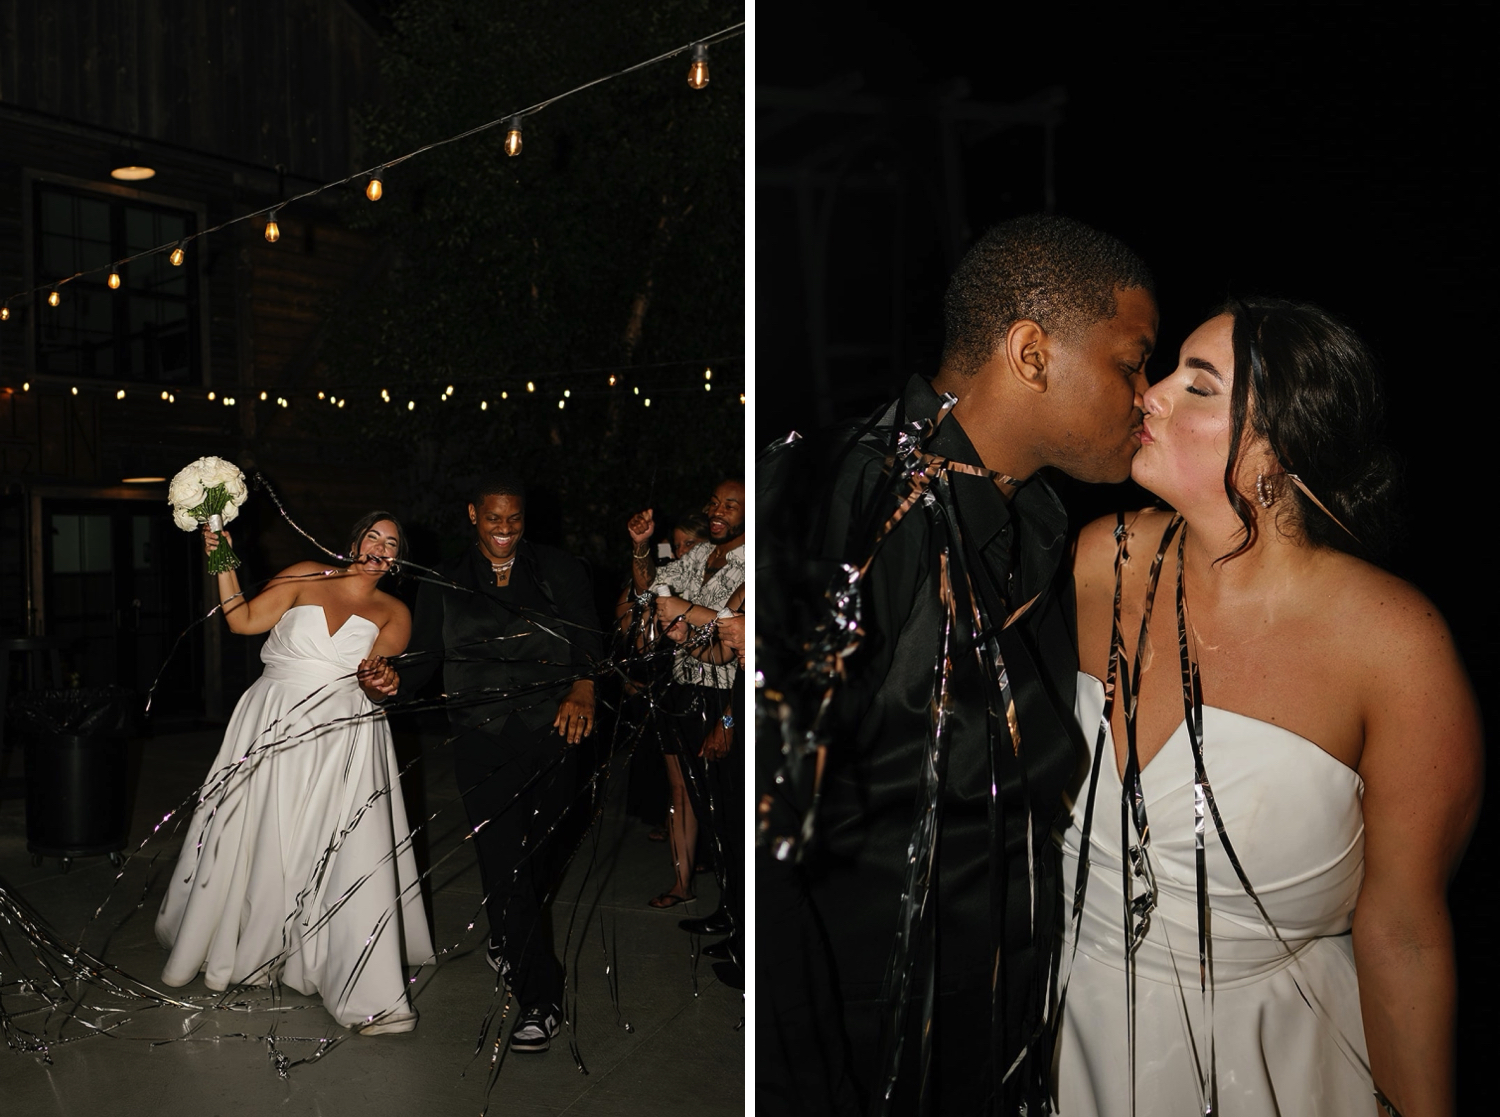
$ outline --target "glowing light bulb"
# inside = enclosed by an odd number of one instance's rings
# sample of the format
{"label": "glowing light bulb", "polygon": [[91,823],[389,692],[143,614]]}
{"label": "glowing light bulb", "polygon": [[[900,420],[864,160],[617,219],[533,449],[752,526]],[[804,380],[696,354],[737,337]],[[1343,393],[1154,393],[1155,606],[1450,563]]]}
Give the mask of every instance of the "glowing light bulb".
{"label": "glowing light bulb", "polygon": [[558,407],[560,410],[565,408],[566,400],[558,400]]}
{"label": "glowing light bulb", "polygon": [[692,47],[692,59],[688,75],[688,83],[694,90],[700,90],[706,87],[710,80],[706,44],[698,43]]}
{"label": "glowing light bulb", "polygon": [[318,399],[321,400],[325,399],[325,393],[319,390],[318,395]]}
{"label": "glowing light bulb", "polygon": [[265,229],[264,234],[266,240],[271,243],[276,243],[279,239],[281,234],[276,221],[276,214],[274,210],[269,216]]}
{"label": "glowing light bulb", "polygon": [[711,383],[705,382],[704,387],[705,391],[710,391],[712,387]]}
{"label": "glowing light bulb", "polygon": [[71,389],[71,393],[74,397],[78,395],[78,390],[76,386],[72,386]]}
{"label": "glowing light bulb", "polygon": [[27,382],[23,382],[23,391],[29,391],[29,381]]}
{"label": "glowing light bulb", "polygon": [[121,277],[117,271],[112,270],[109,275],[107,281],[109,288],[114,289],[118,289],[121,284]]}
{"label": "glowing light bulb", "polygon": [[344,407],[346,400],[341,398],[338,402],[337,406],[341,409]]}
{"label": "glowing light bulb", "polygon": [[527,392],[534,392],[535,390],[534,382],[528,380],[527,385]]}
{"label": "glowing light bulb", "polygon": [[381,393],[382,400],[386,402],[390,402],[391,397],[390,396],[388,390],[382,388]]}
{"label": "glowing light bulb", "polygon": [[126,397],[126,393],[124,389],[117,390],[116,396],[117,400],[122,400]]}
{"label": "glowing light bulb", "polygon": [[181,266],[185,258],[185,253],[181,243],[173,249],[169,256],[169,261],[172,266]]}
{"label": "glowing light bulb", "polygon": [[371,177],[366,189],[366,196],[371,202],[379,201],[383,195],[383,189],[381,175],[384,171],[384,167]]}
{"label": "glowing light bulb", "polygon": [[453,395],[455,390],[453,385],[448,385],[445,390],[445,395],[449,396]]}
{"label": "glowing light bulb", "polygon": [[213,402],[216,398],[216,393],[213,391],[209,391],[207,394],[207,400]]}
{"label": "glowing light bulb", "polygon": [[712,372],[711,368],[705,368],[704,376],[705,380],[711,380],[712,376]]}
{"label": "glowing light bulb", "polygon": [[639,396],[640,392],[639,387],[637,386],[633,388],[633,394]]}
{"label": "glowing light bulb", "polygon": [[739,398],[742,405],[746,404],[746,398],[745,393],[741,392]]}
{"label": "glowing light bulb", "polygon": [[519,154],[522,149],[521,117],[513,117],[508,121],[507,132],[504,143],[504,149],[507,156],[513,157]]}
{"label": "glowing light bulb", "polygon": [[161,399],[166,402],[169,398],[169,394],[166,390],[161,393]]}
{"label": "glowing light bulb", "polygon": [[571,394],[570,390],[565,389],[562,395],[566,398],[570,398]]}
{"label": "glowing light bulb", "polygon": [[10,309],[7,305],[3,307],[0,307],[0,321],[8,321],[10,317]]}
{"label": "glowing light bulb", "polygon": [[649,397],[644,399],[644,406],[649,408],[651,405],[651,401]]}
{"label": "glowing light bulb", "polygon": [[55,289],[49,293],[47,301],[50,306],[57,307],[60,303],[60,293]]}
{"label": "glowing light bulb", "polygon": [[408,401],[407,407],[409,411],[414,410],[415,406],[415,401]]}
{"label": "glowing light bulb", "polygon": [[167,399],[169,403],[175,403],[175,394],[169,393],[168,392]]}
{"label": "glowing light bulb", "polygon": [[611,374],[609,378],[609,386],[613,387],[616,385],[617,379],[615,375]]}
{"label": "glowing light bulb", "polygon": [[504,400],[508,399],[508,392],[502,390],[501,395],[501,399]]}
{"label": "glowing light bulb", "polygon": [[483,411],[487,410],[488,406],[488,401],[481,401],[480,405],[480,409]]}
{"label": "glowing light bulb", "polygon": [[268,398],[268,392],[262,391],[259,396],[261,401],[266,401]]}

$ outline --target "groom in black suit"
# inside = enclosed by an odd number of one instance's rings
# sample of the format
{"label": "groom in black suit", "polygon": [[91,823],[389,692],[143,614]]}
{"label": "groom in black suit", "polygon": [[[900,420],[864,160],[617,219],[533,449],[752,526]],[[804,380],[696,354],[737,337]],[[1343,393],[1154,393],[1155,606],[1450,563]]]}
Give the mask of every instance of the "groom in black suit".
{"label": "groom in black suit", "polygon": [[462,557],[441,571],[453,586],[424,582],[418,596],[409,656],[415,663],[401,669],[401,697],[414,695],[441,662],[459,785],[478,854],[490,933],[487,958],[517,997],[522,1012],[509,1042],[513,1051],[546,1052],[562,1018],[563,970],[552,948],[543,908],[560,878],[568,852],[556,831],[575,793],[576,756],[572,747],[595,729],[594,683],[587,675],[602,655],[602,640],[587,569],[580,560],[558,549],[524,540],[526,491],[517,477],[498,474],[480,480],[467,510],[476,541]]}
{"label": "groom in black suit", "polygon": [[[766,686],[797,712],[772,741],[760,740],[757,1103],[762,1114],[859,1114],[890,1090],[890,1113],[1042,1113],[1051,1059],[1047,1014],[1061,910],[1057,852],[1049,839],[1069,780],[1086,749],[1071,713],[1077,668],[1063,507],[1039,471],[1050,465],[1084,481],[1124,481],[1139,443],[1146,360],[1155,344],[1157,313],[1150,274],[1138,257],[1112,238],[1066,218],[1035,216],[993,228],[958,265],[945,298],[946,352],[932,382],[913,376],[900,399],[859,428],[775,447],[758,462],[758,661]],[[833,624],[822,594],[838,577],[859,595]],[[815,760],[798,761],[799,732],[816,725],[821,746]],[[837,668],[823,679],[803,673],[810,660]],[[832,704],[818,714],[832,677]],[[813,841],[800,840],[810,815]]]}

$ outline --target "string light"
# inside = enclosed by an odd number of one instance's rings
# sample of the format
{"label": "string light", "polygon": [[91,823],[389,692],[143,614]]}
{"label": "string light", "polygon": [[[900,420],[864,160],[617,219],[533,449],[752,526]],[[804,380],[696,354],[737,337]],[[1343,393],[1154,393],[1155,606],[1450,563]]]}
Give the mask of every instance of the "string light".
{"label": "string light", "polygon": [[741,392],[739,398],[742,405],[746,404],[746,398],[745,393]]}
{"label": "string light", "polygon": [[692,59],[688,75],[688,83],[694,90],[702,90],[709,82],[709,70],[707,56],[707,46],[703,43],[696,43],[692,49]]}
{"label": "string light", "polygon": [[482,411],[486,411],[488,408],[488,401],[481,401],[480,408]]}
{"label": "string light", "polygon": [[651,405],[651,401],[649,397],[644,399],[644,406],[649,408]]}
{"label": "string light", "polygon": [[501,399],[504,400],[508,399],[508,392],[502,390],[501,395]]}
{"label": "string light", "polygon": [[[522,113],[506,118],[499,118],[452,136],[421,146],[394,161],[399,162],[490,129],[504,120],[507,129],[504,144],[508,157],[518,155],[522,147]],[[322,184],[283,202],[298,202],[367,176],[366,196],[373,202],[383,195],[382,177],[392,164],[386,163],[371,171],[358,172],[336,181]],[[684,48],[679,46],[656,57],[585,83],[576,88],[555,96],[543,103],[544,107],[607,81],[679,55]],[[689,74],[690,85],[696,89],[703,89],[709,82],[706,41],[691,44],[692,58]],[[185,263],[185,247],[191,240],[256,217],[257,212],[230,219],[208,229],[180,239],[170,251],[169,261],[175,268]],[[112,177],[132,180],[149,178],[156,172],[150,167],[122,167],[111,170]],[[279,237],[279,229],[275,223],[276,211],[272,210],[266,228],[267,240],[274,243]],[[729,26],[710,38],[716,39],[743,34],[744,22]],[[107,280],[111,289],[118,289],[118,267],[128,259],[114,264]],[[8,306],[0,306],[0,322],[10,319]],[[162,248],[152,248],[137,256],[155,255]],[[29,293],[37,296],[43,288],[37,287]],[[53,306],[58,303],[49,297]]]}
{"label": "string light", "polygon": [[455,390],[454,385],[448,385],[445,390],[444,397],[449,397],[453,395]]}
{"label": "string light", "polygon": [[344,407],[346,400],[341,398],[338,402],[337,406],[341,409]]}
{"label": "string light", "polygon": [[640,396],[640,390],[638,386],[633,387],[633,395]]}
{"label": "string light", "polygon": [[711,383],[705,382],[703,386],[705,391],[710,391],[712,387]]}
{"label": "string light", "polygon": [[383,401],[389,403],[391,399],[388,390],[382,389],[380,394]]}
{"label": "string light", "polygon": [[175,394],[171,393],[168,393],[166,398],[169,403],[175,403]]}
{"label": "string light", "polygon": [[712,372],[711,368],[705,368],[704,375],[704,380],[711,380],[712,376]]}
{"label": "string light", "polygon": [[60,302],[60,292],[55,288],[49,293],[47,301],[49,305],[53,307],[59,306]]}
{"label": "string light", "polygon": [[565,389],[562,395],[566,398],[570,398],[571,394],[570,390]]}
{"label": "string light", "polygon": [[72,386],[71,389],[71,393],[74,397],[78,395],[78,390],[76,386]]}
{"label": "string light", "polygon": [[118,289],[121,284],[121,278],[117,269],[112,269],[108,277],[107,282],[110,289]]}
{"label": "string light", "polygon": [[617,378],[613,373],[609,377],[609,386],[612,387],[616,385]]}
{"label": "string light", "polygon": [[29,391],[30,386],[28,381],[23,383],[23,391]]}
{"label": "string light", "polygon": [[534,382],[528,380],[527,385],[527,390],[529,393],[535,391],[535,387]]}
{"label": "string light", "polygon": [[321,391],[317,393],[319,401],[325,399],[325,393]]}
{"label": "string light", "polygon": [[268,398],[268,392],[262,391],[259,396],[261,401],[266,401]]}
{"label": "string light", "polygon": [[407,407],[409,411],[413,411],[415,407],[415,401],[408,401]]}
{"label": "string light", "polygon": [[558,406],[559,410],[565,409],[566,400],[561,400],[561,398],[558,402]]}
{"label": "string light", "polygon": [[166,402],[169,398],[169,393],[164,390],[161,394],[161,399]]}
{"label": "string light", "polygon": [[124,389],[118,389],[116,395],[117,400],[122,400],[126,397],[126,393]]}
{"label": "string light", "polygon": [[207,400],[211,402],[216,400],[216,393],[213,391],[209,391],[207,394]]}

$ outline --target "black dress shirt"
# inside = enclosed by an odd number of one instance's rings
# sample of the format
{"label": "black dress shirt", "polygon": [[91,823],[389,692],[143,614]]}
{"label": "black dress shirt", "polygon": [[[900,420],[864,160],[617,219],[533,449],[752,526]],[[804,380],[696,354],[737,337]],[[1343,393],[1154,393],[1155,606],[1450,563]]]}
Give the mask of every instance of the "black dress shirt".
{"label": "black dress shirt", "polygon": [[496,587],[492,566],[475,545],[441,572],[461,590],[424,581],[418,593],[410,653],[414,663],[400,666],[400,698],[411,698],[441,664],[450,720],[458,728],[482,727],[497,735],[506,719],[513,714],[532,730],[554,722],[559,702],[575,679],[586,676],[602,654],[602,638],[587,570],[582,562],[562,550],[521,539],[508,586]]}
{"label": "black dress shirt", "polygon": [[[939,998],[985,992],[975,1020],[940,1019],[935,1044],[954,1048],[961,1028],[985,1037],[980,1056],[994,1071],[991,1088],[1041,1023],[1056,926],[1059,863],[1048,834],[1062,813],[1062,793],[1082,745],[1072,714],[1077,658],[1072,636],[1072,594],[1054,582],[1066,550],[1066,514],[1045,480],[1033,478],[1008,503],[989,478],[950,472],[947,487],[935,484],[881,544],[861,584],[861,644],[848,661],[826,724],[829,745],[813,845],[804,854],[803,877],[812,907],[826,932],[846,1025],[857,1049],[871,1032],[852,1018],[889,1003],[887,979],[915,824],[923,759],[932,742],[932,708],[947,614],[939,595],[939,557],[946,547],[959,605],[950,656],[946,778],[937,840],[935,944],[918,944],[912,956],[912,1018],[920,1018],[922,991],[931,972]],[[926,381],[913,377],[901,398],[857,437],[853,431],[806,454],[831,489],[809,504],[815,511],[795,528],[798,570],[821,586],[842,563],[860,564],[869,555],[873,526],[884,522],[910,487],[892,479],[888,465],[896,427],[937,418],[941,402]],[[1020,735],[1019,756],[1007,731],[992,663],[978,653],[967,586],[981,601],[982,644],[993,634],[1015,697]],[[930,453],[978,466],[981,460],[951,413],[924,447]],[[778,625],[800,612],[797,603],[777,602],[780,558],[763,550],[759,588]],[[852,1057],[867,1092],[875,1053],[855,1049]],[[909,1043],[902,1059],[902,1080],[920,1078],[918,1052]],[[1039,1084],[1050,1054],[1039,1052],[1024,1077]],[[999,956],[994,1035],[986,1010]],[[945,1091],[948,1098],[971,1097],[971,1082]],[[1001,630],[1006,617],[1029,602],[1021,620]]]}

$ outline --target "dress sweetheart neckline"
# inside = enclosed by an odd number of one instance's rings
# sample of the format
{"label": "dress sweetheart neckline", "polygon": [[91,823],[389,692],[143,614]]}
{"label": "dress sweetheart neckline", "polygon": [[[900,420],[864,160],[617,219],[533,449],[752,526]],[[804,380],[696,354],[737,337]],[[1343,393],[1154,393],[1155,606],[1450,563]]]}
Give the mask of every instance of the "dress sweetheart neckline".
{"label": "dress sweetheart neckline", "polygon": [[[1294,740],[1305,744],[1362,784],[1363,780],[1357,770],[1346,764],[1316,742],[1281,725],[1225,708],[1205,704],[1203,710],[1245,721],[1277,731]],[[1156,759],[1185,730],[1186,718],[1179,720],[1162,746],[1149,762],[1141,768],[1142,774],[1154,766]],[[1104,681],[1079,668],[1078,675],[1087,679],[1098,687],[1101,697],[1104,689]],[[1111,764],[1110,768],[1119,784],[1121,778],[1117,764]],[[1110,726],[1110,745],[1114,745],[1113,732]]]}
{"label": "dress sweetheart neckline", "polygon": [[343,630],[351,620],[358,618],[375,627],[379,630],[379,625],[370,619],[357,613],[352,613],[335,631],[327,632],[327,610],[322,604],[313,603],[294,605],[288,611],[295,609],[312,608],[320,610],[324,616],[324,629],[330,639],[336,638]]}

